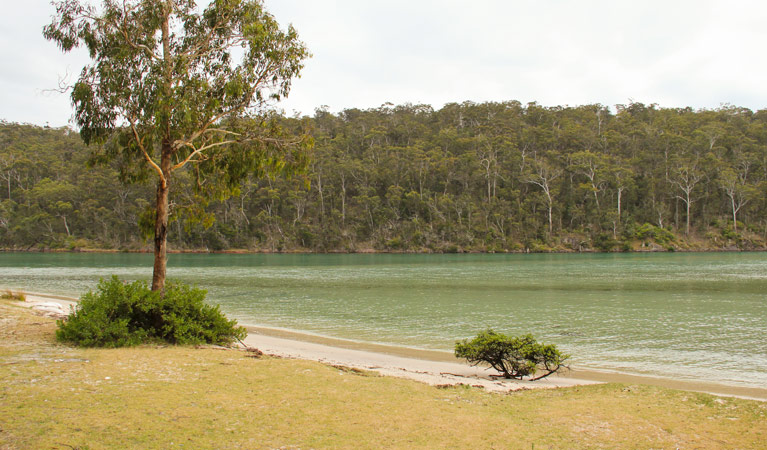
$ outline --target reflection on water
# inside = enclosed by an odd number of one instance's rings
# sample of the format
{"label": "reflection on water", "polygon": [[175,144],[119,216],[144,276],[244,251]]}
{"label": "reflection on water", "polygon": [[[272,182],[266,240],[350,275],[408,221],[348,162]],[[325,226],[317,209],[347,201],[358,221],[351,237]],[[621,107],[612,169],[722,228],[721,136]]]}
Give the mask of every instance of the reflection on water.
{"label": "reflection on water", "polygon": [[[169,277],[196,284],[209,290],[209,300],[221,304],[223,310],[243,323],[301,330],[337,337],[450,351],[456,339],[472,336],[488,326],[510,334],[532,332],[545,342],[554,342],[573,355],[575,364],[640,374],[661,375],[764,387],[767,380],[767,253],[721,254],[486,255],[170,255]],[[78,296],[95,285],[99,278],[114,273],[125,279],[150,279],[152,255],[122,254],[5,254],[0,254],[0,286]]]}

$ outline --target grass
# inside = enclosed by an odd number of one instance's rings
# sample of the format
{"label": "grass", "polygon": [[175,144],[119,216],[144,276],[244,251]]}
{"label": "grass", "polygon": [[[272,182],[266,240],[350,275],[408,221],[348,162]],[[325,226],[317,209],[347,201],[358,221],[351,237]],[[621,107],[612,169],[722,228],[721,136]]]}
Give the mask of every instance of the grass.
{"label": "grass", "polygon": [[26,300],[26,296],[25,294],[20,292],[15,293],[11,290],[7,290],[0,294],[0,299],[5,300],[24,301]]}
{"label": "grass", "polygon": [[305,361],[270,358],[255,359],[238,350],[197,349],[189,347],[144,347],[125,349],[74,349],[57,344],[54,338],[55,322],[6,301],[0,301],[0,449],[301,449],[446,448],[463,449],[656,449],[661,448],[752,449],[767,448],[767,403],[711,396],[650,386],[610,384],[551,390],[533,390],[501,395],[467,387],[443,388]]}

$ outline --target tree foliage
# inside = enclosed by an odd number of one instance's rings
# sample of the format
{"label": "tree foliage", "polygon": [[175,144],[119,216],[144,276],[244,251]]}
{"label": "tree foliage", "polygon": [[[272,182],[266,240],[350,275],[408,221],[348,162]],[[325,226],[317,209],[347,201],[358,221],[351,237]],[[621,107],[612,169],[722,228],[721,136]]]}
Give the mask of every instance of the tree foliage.
{"label": "tree foliage", "polygon": [[[488,364],[505,378],[512,379],[522,379],[528,376],[532,382],[541,379],[568,367],[563,365],[570,356],[562,353],[553,345],[545,345],[539,342],[530,334],[517,337],[509,337],[489,329],[480,333],[471,340],[464,340],[455,344],[455,357],[466,359],[471,365]],[[535,376],[539,371],[543,373]]]}
{"label": "tree foliage", "polygon": [[55,3],[57,13],[52,23],[44,28],[44,36],[67,52],[78,46],[87,47],[92,63],[83,68],[72,90],[75,119],[84,141],[104,150],[100,156],[118,160],[122,178],[141,178],[152,172],[157,180],[154,221],[155,261],[152,288],[159,291],[164,287],[169,209],[169,194],[173,173],[192,166],[197,205],[203,205],[212,197],[224,198],[232,193],[247,175],[299,171],[305,164],[303,151],[311,144],[309,138],[288,138],[268,111],[269,102],[286,96],[308,53],[292,26],[283,32],[272,16],[266,12],[260,0],[213,0],[200,14],[194,0],[105,0],[97,7],[80,0],[64,0]]}

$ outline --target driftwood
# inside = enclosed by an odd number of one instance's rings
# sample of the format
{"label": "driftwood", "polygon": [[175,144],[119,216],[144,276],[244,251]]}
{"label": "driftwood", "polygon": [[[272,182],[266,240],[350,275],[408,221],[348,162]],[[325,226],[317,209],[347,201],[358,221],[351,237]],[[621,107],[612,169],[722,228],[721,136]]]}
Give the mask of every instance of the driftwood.
{"label": "driftwood", "polygon": [[256,358],[256,359],[260,358],[265,354],[257,348],[248,346],[248,345],[244,343],[241,339],[237,338],[238,341],[243,347],[248,354],[247,357]]}

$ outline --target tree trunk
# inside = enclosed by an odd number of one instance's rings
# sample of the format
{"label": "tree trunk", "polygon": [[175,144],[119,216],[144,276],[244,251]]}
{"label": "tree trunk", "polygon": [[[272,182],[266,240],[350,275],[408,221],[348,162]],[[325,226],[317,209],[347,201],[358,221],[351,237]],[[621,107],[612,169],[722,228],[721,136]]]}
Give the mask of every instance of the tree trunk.
{"label": "tree trunk", "polygon": [[[170,177],[172,148],[170,135],[170,108],[167,104],[163,109],[164,115],[161,127],[163,134],[160,158],[160,177],[157,188],[154,248],[154,260],[152,284],[152,291],[164,291],[166,277],[167,255],[167,240],[169,209],[169,183]],[[171,10],[171,5],[169,1],[164,9],[161,27],[162,33],[164,72],[164,87],[166,98],[171,98],[172,66],[171,68],[169,18]]]}
{"label": "tree trunk", "polygon": [[617,191],[617,204],[618,222],[620,225],[621,221],[621,207],[622,189],[619,188]]}
{"label": "tree trunk", "polygon": [[59,216],[63,219],[63,223],[68,237],[71,237],[70,229],[69,229],[67,221],[66,216],[62,214],[62,215]]}
{"label": "tree trunk", "polygon": [[342,172],[341,177],[342,199],[342,228],[345,228],[345,222],[346,210],[345,206],[346,200],[346,190],[345,177]]}
{"label": "tree trunk", "polygon": [[170,144],[167,140],[163,145],[161,161],[161,169],[164,175],[158,182],[156,201],[155,236],[154,241],[154,263],[152,283],[152,291],[163,291],[165,287],[167,259],[167,240],[169,209],[169,186],[171,159],[170,158]]}
{"label": "tree trunk", "polygon": [[154,244],[154,264],[152,286],[152,291],[160,291],[164,289],[166,276],[167,256],[167,232],[169,211],[168,190],[167,184],[160,180],[158,183],[156,205],[155,233]]}
{"label": "tree trunk", "polygon": [[546,193],[548,201],[548,214],[549,230],[549,234],[553,234],[553,220],[552,216],[553,210],[552,199],[547,189]]}
{"label": "tree trunk", "polygon": [[593,194],[594,194],[597,213],[600,214],[600,210],[601,210],[599,201],[598,196],[598,189],[593,180],[593,178],[591,183]]}
{"label": "tree trunk", "polygon": [[325,207],[324,202],[324,198],[322,182],[322,176],[321,171],[317,171],[317,186],[320,198],[321,206],[320,216],[320,220],[321,222],[324,217],[325,213],[324,211]]}

